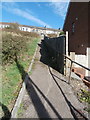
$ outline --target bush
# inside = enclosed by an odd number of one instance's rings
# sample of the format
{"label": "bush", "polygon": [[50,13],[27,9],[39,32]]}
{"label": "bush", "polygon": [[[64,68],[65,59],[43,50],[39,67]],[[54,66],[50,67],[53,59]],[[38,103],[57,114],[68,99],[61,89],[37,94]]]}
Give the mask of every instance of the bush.
{"label": "bush", "polygon": [[36,37],[34,38],[38,37],[36,38],[40,37],[39,34],[38,34],[34,32],[22,31],[18,29],[14,29],[8,28],[10,29],[4,28],[3,27],[2,31],[15,33],[15,34],[28,37]]}
{"label": "bush", "polygon": [[19,37],[15,36],[11,35],[13,34],[8,34],[4,33],[3,35],[2,33],[2,62],[3,64],[12,63],[14,61],[15,57],[16,54],[19,58],[21,52],[24,53],[22,52],[27,50],[26,43],[28,40],[28,39],[23,38],[25,37],[17,36]]}
{"label": "bush", "polygon": [[16,54],[18,58],[19,57],[22,51],[22,53],[25,51],[27,51],[27,45],[29,40],[30,42],[31,37],[35,38],[39,38],[39,34],[38,34],[34,32],[23,31],[19,30],[19,24],[17,23],[12,23],[9,25],[11,26],[3,29],[2,30],[2,63],[5,64],[9,63],[13,63],[15,59]]}
{"label": "bush", "polygon": [[19,24],[17,23],[10,23],[10,26],[8,27],[6,27],[6,29],[10,29],[17,30],[19,29]]}
{"label": "bush", "polygon": [[79,94],[81,102],[82,101],[84,101],[88,103],[89,105],[90,103],[90,92],[85,90],[81,89],[81,94]]}
{"label": "bush", "polygon": [[57,34],[47,34],[47,36],[51,38],[56,37],[57,37]]}
{"label": "bush", "polygon": [[65,35],[64,31],[61,31],[59,35]]}
{"label": "bush", "polygon": [[38,34],[34,32],[23,31],[19,31],[19,35],[20,34],[24,36],[31,37],[35,37],[35,38],[39,37],[39,34]]}

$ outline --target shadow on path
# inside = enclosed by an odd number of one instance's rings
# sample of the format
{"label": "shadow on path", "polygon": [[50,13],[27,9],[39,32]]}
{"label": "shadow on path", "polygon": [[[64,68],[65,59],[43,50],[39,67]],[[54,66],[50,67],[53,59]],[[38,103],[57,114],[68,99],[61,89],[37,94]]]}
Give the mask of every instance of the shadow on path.
{"label": "shadow on path", "polygon": [[0,106],[1,106],[4,113],[4,116],[0,119],[2,120],[6,120],[4,119],[10,120],[11,116],[11,113],[7,107],[8,106],[6,106],[0,102]]}
{"label": "shadow on path", "polygon": [[40,42],[42,43],[38,44],[40,48],[40,52],[41,56],[40,61],[45,64],[48,65],[57,71],[63,74],[64,74],[64,58],[63,54],[65,54],[65,46],[64,48],[65,44],[65,36],[61,36],[52,38],[45,36],[44,35],[44,39]]}
{"label": "shadow on path", "polygon": [[43,39],[41,42],[42,43],[37,45],[40,47],[40,51],[39,51],[41,55],[40,62],[41,62],[51,67],[59,72],[58,67],[57,68],[58,64],[56,58],[56,53],[53,58],[53,55],[50,54],[47,46],[45,44]]}
{"label": "shadow on path", "polygon": [[51,66],[50,61],[51,61],[51,57],[49,57],[48,51],[49,50],[45,48],[47,48],[45,45],[43,40],[40,42],[42,43],[37,45],[40,47],[40,51],[39,51],[41,55],[40,61],[45,64]]}
{"label": "shadow on path", "polygon": [[64,98],[66,102],[70,109],[71,113],[73,116],[75,120],[77,120],[84,119],[82,120],[87,120],[89,119],[85,117],[80,111],[75,108],[67,98],[64,93],[62,89],[56,80],[53,74],[50,69],[50,67],[48,67],[51,75],[54,81],[58,87]]}
{"label": "shadow on path", "polygon": [[63,82],[67,83],[68,85],[68,82],[60,78],[54,74],[52,72],[52,75]]}
{"label": "shadow on path", "polygon": [[[29,73],[26,73],[22,65],[21,66],[17,59],[17,57],[16,55],[15,61],[18,69],[22,77],[22,79],[25,83],[26,85],[26,89],[30,98],[31,98],[33,104],[37,113],[39,118],[47,118],[51,119],[49,114],[45,107],[44,106],[40,98],[37,93],[36,90],[41,94],[42,96],[51,108],[56,115],[58,119],[59,118],[61,120],[63,120],[57,111],[48,99],[39,88],[33,81],[32,79],[31,81],[31,79],[28,74]],[[35,90],[35,87],[37,89]],[[27,77],[27,81],[26,79]]]}

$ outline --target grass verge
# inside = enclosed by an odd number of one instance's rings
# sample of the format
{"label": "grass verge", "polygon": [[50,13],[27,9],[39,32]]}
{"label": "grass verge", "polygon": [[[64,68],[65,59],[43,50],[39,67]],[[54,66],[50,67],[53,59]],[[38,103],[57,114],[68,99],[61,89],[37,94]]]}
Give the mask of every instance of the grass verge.
{"label": "grass verge", "polygon": [[[19,92],[22,85],[22,77],[20,72],[15,62],[12,64],[7,65],[2,68],[2,104],[8,107],[9,110],[11,111],[15,102]],[[34,54],[37,44],[37,43],[39,39],[40,38],[32,38],[32,42],[31,40],[30,43],[27,44],[27,51],[23,53],[21,54],[23,54],[18,61],[19,62],[22,67],[23,65],[23,69],[27,72],[29,65]]]}

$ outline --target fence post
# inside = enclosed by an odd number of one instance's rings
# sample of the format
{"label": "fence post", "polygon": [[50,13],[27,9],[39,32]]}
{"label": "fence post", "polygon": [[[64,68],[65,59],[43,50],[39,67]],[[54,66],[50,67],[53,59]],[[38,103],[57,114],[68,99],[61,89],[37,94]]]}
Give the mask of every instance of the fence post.
{"label": "fence post", "polygon": [[68,84],[70,84],[71,78],[72,66],[73,62],[71,60],[70,72],[69,77]]}
{"label": "fence post", "polygon": [[[70,57],[74,62],[75,60],[75,52],[70,52]],[[74,67],[74,64],[71,66]]]}
{"label": "fence post", "polygon": [[66,31],[66,56],[68,56],[68,31]]}
{"label": "fence post", "polygon": [[[65,45],[66,49],[66,55],[68,58],[68,31],[66,31],[66,47]],[[66,59],[66,64],[65,75],[68,76],[68,59]]]}
{"label": "fence post", "polygon": [[[90,68],[90,48],[87,48],[87,67]],[[86,76],[90,76],[90,71],[87,71],[86,69]],[[90,113],[88,113],[88,118],[90,118]],[[90,92],[90,88],[88,88],[89,93]],[[88,108],[90,108],[90,105],[88,105]]]}
{"label": "fence post", "polygon": [[[90,48],[87,48],[87,67],[90,68]],[[86,70],[86,76],[90,76],[90,71]]]}

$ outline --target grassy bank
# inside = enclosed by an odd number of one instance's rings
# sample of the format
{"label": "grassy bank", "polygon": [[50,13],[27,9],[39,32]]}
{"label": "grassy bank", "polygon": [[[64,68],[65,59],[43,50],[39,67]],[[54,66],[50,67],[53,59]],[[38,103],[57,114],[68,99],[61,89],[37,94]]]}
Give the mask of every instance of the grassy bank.
{"label": "grassy bank", "polygon": [[[26,46],[25,50],[21,51],[19,55],[18,53],[17,60],[17,62],[13,60],[13,62],[11,59],[11,63],[8,62],[3,65],[2,68],[2,104],[8,107],[9,110],[11,111],[17,97],[19,92],[22,85],[22,75],[24,71],[23,71],[24,69],[27,72],[29,66],[32,58],[34,54],[37,44],[37,42],[38,42],[40,38],[39,37],[35,38],[37,37],[30,37],[29,35],[29,37],[25,35],[21,36],[21,40],[23,37],[23,40],[26,40],[26,44],[25,48]],[[11,33],[8,34],[13,34],[13,35],[10,36],[13,38],[16,38],[15,35],[16,34]],[[7,34],[7,32],[4,32],[4,34]],[[17,38],[19,37],[19,40],[20,38],[20,36],[19,36],[18,35]],[[18,48],[20,46],[19,44]],[[23,69],[22,71],[22,66],[23,68]],[[12,50],[11,53],[13,52]],[[9,56],[8,58],[10,59]],[[14,35],[14,36],[14,37],[12,36]]]}

